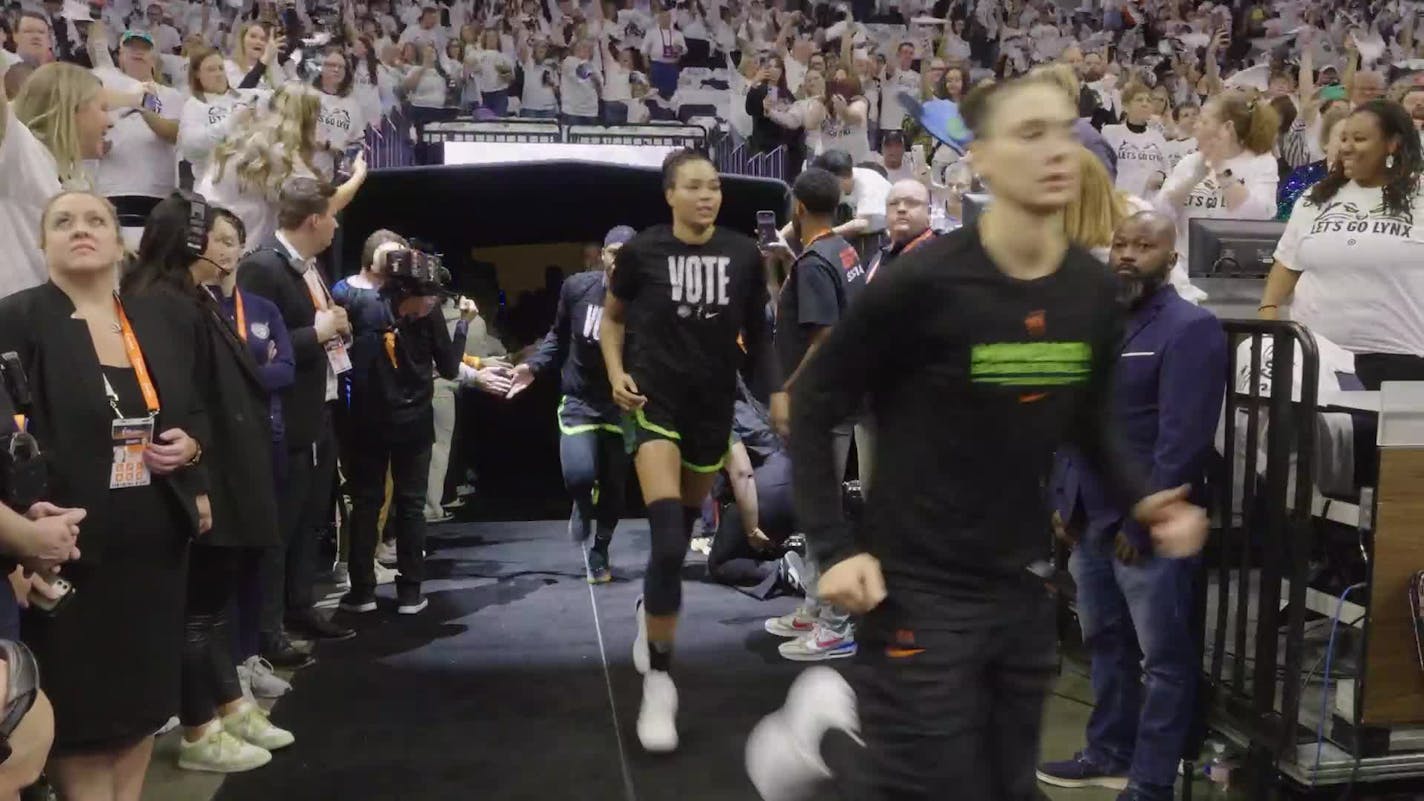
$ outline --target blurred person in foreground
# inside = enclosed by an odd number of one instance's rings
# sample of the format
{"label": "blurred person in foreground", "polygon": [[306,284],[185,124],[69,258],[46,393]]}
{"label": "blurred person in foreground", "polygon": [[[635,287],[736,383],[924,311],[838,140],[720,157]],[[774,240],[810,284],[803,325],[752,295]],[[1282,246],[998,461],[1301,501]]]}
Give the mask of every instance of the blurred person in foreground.
{"label": "blurred person in foreground", "polygon": [[[976,137],[971,152],[976,168],[995,189],[995,203],[972,226],[939,238],[904,258],[890,275],[869,284],[792,384],[791,446],[798,517],[823,568],[819,586],[822,599],[861,615],[857,661],[850,671],[869,759],[869,799],[997,798],[1027,801],[1038,797],[1035,774],[1043,706],[1057,667],[1055,612],[1041,559],[1049,518],[1042,491],[1056,447],[1072,438],[1110,478],[1110,487],[1147,527],[1159,552],[1180,557],[1197,551],[1206,537],[1206,517],[1186,500],[1185,486],[1148,495],[1146,483],[1122,453],[1109,420],[1109,383],[1122,324],[1114,283],[1102,264],[1069,244],[1058,216],[1077,192],[1076,112],[1062,88],[1039,79],[1019,79],[978,90],[965,99],[964,114]],[[863,405],[868,395],[877,423],[875,484],[856,532],[845,519],[833,454],[835,426]]]}

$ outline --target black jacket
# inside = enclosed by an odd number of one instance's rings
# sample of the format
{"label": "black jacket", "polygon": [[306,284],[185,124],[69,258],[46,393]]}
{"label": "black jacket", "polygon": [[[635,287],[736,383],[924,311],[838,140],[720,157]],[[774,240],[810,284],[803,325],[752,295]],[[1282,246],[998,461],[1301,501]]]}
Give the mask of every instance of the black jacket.
{"label": "black jacket", "polygon": [[242,259],[238,272],[238,284],[241,289],[268,299],[277,306],[289,331],[295,362],[295,382],[281,394],[285,431],[285,442],[289,451],[308,449],[321,433],[326,396],[328,361],[325,349],[317,340],[314,324],[316,308],[298,265],[294,266],[282,245],[273,236]]}
{"label": "black jacket", "polygon": [[[48,474],[48,500],[60,506],[85,508],[89,513],[81,525],[80,546],[84,563],[99,563],[110,548],[121,548],[125,528],[131,521],[115,520],[109,513],[109,475],[113,457],[111,427],[114,417],[105,394],[102,370],[85,322],[74,318],[74,305],[58,286],[48,283],[0,299],[0,353],[15,351],[23,362],[33,398],[29,427],[45,455]],[[206,450],[211,439],[208,417],[194,379],[208,371],[201,346],[204,326],[191,307],[168,296],[123,296],[124,307],[157,390],[161,406],[154,433],[181,427]],[[201,465],[182,469],[169,476],[153,476],[154,482],[169,489],[191,524],[190,533],[197,534],[196,495],[208,492],[206,469]]]}
{"label": "black jacket", "polygon": [[194,379],[210,422],[210,439],[204,443],[203,463],[207,470],[213,528],[199,538],[198,544],[227,547],[265,547],[277,544],[277,510],[272,472],[271,433],[268,417],[268,396],[250,352],[212,300],[193,295],[183,295],[167,288],[153,290],[170,298],[175,303],[190,305],[202,323],[201,360],[208,372]]}

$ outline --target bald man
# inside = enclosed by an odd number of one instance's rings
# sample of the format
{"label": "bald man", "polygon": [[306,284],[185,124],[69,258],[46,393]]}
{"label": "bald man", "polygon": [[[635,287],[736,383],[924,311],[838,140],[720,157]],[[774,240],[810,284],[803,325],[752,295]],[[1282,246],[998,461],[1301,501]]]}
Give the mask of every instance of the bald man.
{"label": "bald man", "polygon": [[930,227],[930,206],[931,198],[928,188],[919,180],[905,179],[893,184],[887,196],[886,205],[886,224],[889,243],[872,257],[867,280],[873,280],[877,270],[932,238],[934,234]]}
{"label": "bald man", "polygon": [[[1062,788],[1097,786],[1120,790],[1127,801],[1169,801],[1192,717],[1199,658],[1193,651],[1189,617],[1195,561],[1170,559],[1154,554],[1148,536],[1112,498],[1104,482],[1077,453],[1059,453],[1054,473],[1055,531],[1075,545],[1069,565],[1077,586],[1077,601],[1083,640],[1091,656],[1091,679],[1097,703],[1087,726],[1086,747],[1067,761],[1045,763],[1038,771],[1039,781]],[[1119,299],[1128,314],[1114,381],[1114,414],[1123,441],[1142,466],[1150,466],[1149,490],[1201,484],[1223,401],[1228,369],[1226,338],[1215,315],[1181,298],[1169,282],[1175,239],[1173,219],[1148,211],[1124,220],[1114,234],[1109,260],[1120,284]]]}

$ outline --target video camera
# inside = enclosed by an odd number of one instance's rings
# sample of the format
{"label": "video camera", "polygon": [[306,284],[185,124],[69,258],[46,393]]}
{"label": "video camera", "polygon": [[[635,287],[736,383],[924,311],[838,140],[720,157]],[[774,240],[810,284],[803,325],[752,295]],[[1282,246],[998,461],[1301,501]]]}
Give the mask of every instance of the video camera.
{"label": "video camera", "polygon": [[27,378],[18,354],[14,352],[0,353],[0,420],[14,422],[0,436],[0,502],[22,514],[45,496],[47,488],[47,475],[38,442],[23,428],[24,416],[33,402]]}
{"label": "video camera", "polygon": [[446,296],[450,294],[446,287],[450,283],[451,275],[448,269],[444,267],[442,255],[415,248],[405,248],[388,253],[385,260],[386,273],[381,292],[384,296],[398,300],[410,297]]}

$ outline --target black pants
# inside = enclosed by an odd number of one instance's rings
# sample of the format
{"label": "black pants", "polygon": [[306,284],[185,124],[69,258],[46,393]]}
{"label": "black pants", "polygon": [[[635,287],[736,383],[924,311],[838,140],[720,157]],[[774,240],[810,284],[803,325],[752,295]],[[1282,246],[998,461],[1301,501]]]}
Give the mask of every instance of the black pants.
{"label": "black pants", "polygon": [[594,523],[601,540],[610,539],[625,507],[630,460],[621,434],[601,429],[562,434],[560,438],[560,458],[564,483],[574,502],[570,532],[586,540]]}
{"label": "black pants", "polygon": [[282,546],[268,551],[263,566],[262,635],[273,638],[282,631],[284,613],[305,612],[313,607],[318,528],[323,525],[323,517],[330,508],[331,490],[336,474],[336,447],[330,414],[324,411],[325,419],[315,445],[287,450],[284,468],[286,480],[279,487],[278,499],[280,532],[283,538]]}
{"label": "black pants", "polygon": [[1057,668],[1055,608],[1046,591],[1026,589],[1022,602],[993,611],[998,622],[960,631],[896,630],[873,623],[873,613],[858,632],[859,652],[847,676],[856,692],[863,736],[868,748],[867,775],[860,777],[863,801],[937,801],[954,797],[987,801],[1027,801],[1040,798],[1035,776],[1044,703]]}
{"label": "black pants", "polygon": [[182,658],[180,719],[184,726],[193,727],[204,725],[213,719],[216,708],[241,698],[242,692],[236,670],[236,661],[231,650],[232,638],[228,627],[229,607],[236,596],[240,575],[254,568],[262,557],[261,549],[209,546],[195,543],[190,553]]}
{"label": "black pants", "polygon": [[389,468],[393,487],[392,502],[387,525],[395,533],[399,574],[398,584],[418,586],[424,579],[424,552],[426,529],[424,510],[432,443],[427,441],[392,443],[370,439],[352,443],[348,477],[352,505],[348,567],[353,591],[373,591],[376,585],[374,571],[374,553],[380,534],[378,528],[379,514],[385,497],[385,478]]}
{"label": "black pants", "polygon": [[1424,357],[1405,355],[1369,353],[1357,353],[1355,357],[1356,375],[1367,390],[1378,391],[1383,381],[1424,381]]}

